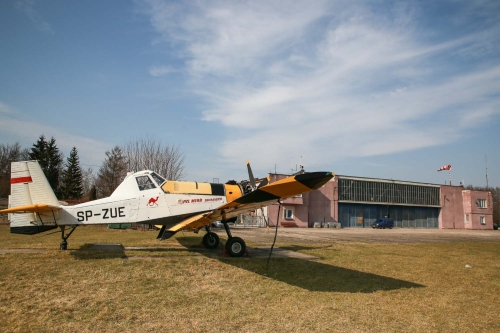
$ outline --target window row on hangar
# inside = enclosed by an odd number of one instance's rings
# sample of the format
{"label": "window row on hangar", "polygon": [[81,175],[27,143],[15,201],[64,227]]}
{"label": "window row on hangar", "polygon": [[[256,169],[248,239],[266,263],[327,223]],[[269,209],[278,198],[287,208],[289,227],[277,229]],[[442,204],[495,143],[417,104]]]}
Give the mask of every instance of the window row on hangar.
{"label": "window row on hangar", "polygon": [[350,177],[338,176],[338,198],[339,202],[360,202],[378,204],[376,203],[419,206],[440,207],[440,186],[438,185],[405,182],[391,181],[387,180],[383,181]]}

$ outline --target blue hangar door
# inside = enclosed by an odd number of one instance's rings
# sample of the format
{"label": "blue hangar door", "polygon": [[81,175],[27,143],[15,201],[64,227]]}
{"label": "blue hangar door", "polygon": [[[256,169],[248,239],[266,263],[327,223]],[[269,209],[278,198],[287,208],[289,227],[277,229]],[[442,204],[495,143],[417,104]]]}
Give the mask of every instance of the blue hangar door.
{"label": "blue hangar door", "polygon": [[412,206],[390,205],[338,203],[339,215],[339,221],[343,227],[349,228],[356,227],[362,228],[365,227],[371,227],[371,224],[377,219],[386,216],[393,219],[395,227],[410,228],[438,228],[439,207],[424,207]]}

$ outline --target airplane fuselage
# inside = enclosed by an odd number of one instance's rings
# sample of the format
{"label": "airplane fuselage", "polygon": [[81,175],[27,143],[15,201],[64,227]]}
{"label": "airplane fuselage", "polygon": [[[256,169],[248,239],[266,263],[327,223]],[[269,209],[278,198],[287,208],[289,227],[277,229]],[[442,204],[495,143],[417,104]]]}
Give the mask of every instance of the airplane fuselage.
{"label": "airplane fuselage", "polygon": [[[58,213],[56,219],[58,225],[73,225],[127,223],[143,223],[168,226],[173,225],[186,218],[201,213],[211,211],[224,204],[242,196],[242,190],[239,185],[175,181],[166,181],[154,172],[148,171],[142,171],[127,176],[110,197],[105,198],[72,206],[64,206]],[[51,217],[46,215],[46,220],[50,221]]]}
{"label": "airplane fuselage", "polygon": [[208,212],[227,202],[227,196],[191,194],[176,194],[166,193],[157,189],[145,190],[140,196],[133,198],[114,198],[110,197],[72,206],[66,206],[59,212],[60,216],[58,220],[59,225],[121,223],[141,223],[167,225],[172,225],[189,216],[203,212]]}

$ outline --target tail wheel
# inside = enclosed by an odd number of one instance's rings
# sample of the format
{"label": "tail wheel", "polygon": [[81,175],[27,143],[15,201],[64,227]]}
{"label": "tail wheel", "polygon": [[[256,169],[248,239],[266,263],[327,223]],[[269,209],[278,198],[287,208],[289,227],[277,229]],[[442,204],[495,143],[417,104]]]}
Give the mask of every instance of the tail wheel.
{"label": "tail wheel", "polygon": [[246,245],[242,238],[236,237],[231,237],[226,243],[225,248],[228,253],[231,257],[239,257],[243,256],[246,250]]}
{"label": "tail wheel", "polygon": [[211,232],[209,232],[205,234],[202,241],[204,246],[205,247],[209,249],[214,249],[218,247],[220,242],[219,236],[215,233]]}

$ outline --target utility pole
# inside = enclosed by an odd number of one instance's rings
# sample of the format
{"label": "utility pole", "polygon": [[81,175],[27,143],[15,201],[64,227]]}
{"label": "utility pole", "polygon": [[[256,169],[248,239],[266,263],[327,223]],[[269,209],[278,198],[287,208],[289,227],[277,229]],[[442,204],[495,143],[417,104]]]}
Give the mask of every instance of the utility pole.
{"label": "utility pole", "polygon": [[487,162],[487,156],[485,153],[485,158],[486,174],[486,189],[488,189],[488,176],[487,171],[488,173]]}

